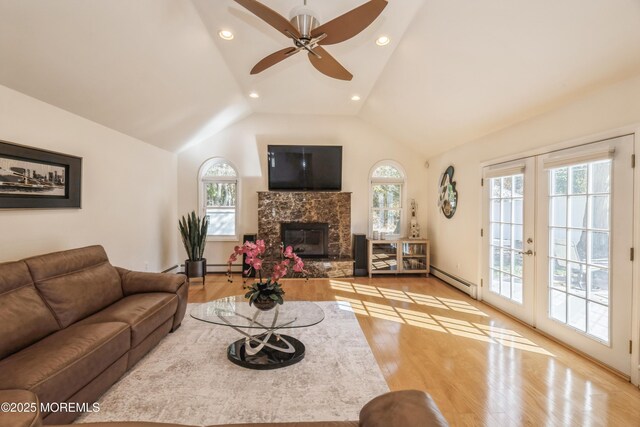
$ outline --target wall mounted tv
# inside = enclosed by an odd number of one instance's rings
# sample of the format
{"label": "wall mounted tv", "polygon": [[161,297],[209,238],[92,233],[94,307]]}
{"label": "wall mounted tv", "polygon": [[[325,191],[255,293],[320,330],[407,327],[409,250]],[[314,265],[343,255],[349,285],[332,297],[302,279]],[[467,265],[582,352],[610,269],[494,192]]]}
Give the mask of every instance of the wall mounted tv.
{"label": "wall mounted tv", "polygon": [[340,191],[342,182],[342,146],[304,146],[282,145],[268,145],[268,174],[269,190],[292,191]]}

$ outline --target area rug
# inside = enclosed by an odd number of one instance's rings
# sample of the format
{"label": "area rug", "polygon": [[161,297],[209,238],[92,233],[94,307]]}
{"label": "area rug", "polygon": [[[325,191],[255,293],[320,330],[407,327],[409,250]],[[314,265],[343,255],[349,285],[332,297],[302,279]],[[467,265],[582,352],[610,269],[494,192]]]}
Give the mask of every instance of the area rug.
{"label": "area rug", "polygon": [[241,337],[230,328],[201,322],[190,317],[189,312],[196,304],[189,304],[182,326],[174,333],[169,335],[151,352],[99,399],[100,411],[83,415],[75,422],[132,421],[148,421],[197,425],[266,422],[357,420],[361,407],[372,398],[389,390],[356,318],[352,312],[343,310],[335,302],[319,302],[325,313],[325,318],[320,324],[310,327],[284,331],[300,340],[306,345],[306,356],[300,363],[284,368],[267,371],[249,370],[233,364],[226,358],[227,345]]}

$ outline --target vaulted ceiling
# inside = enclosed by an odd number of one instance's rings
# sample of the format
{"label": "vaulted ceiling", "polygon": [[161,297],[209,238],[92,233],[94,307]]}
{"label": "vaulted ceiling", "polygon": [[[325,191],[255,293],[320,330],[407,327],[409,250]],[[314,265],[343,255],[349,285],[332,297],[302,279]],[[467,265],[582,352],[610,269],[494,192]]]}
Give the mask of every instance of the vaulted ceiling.
{"label": "vaulted ceiling", "polygon": [[[199,142],[253,112],[263,113],[356,115],[428,156],[557,107],[607,83],[640,73],[640,0],[456,0],[391,0],[375,23],[351,40],[325,48],[355,76],[350,83],[329,78],[316,71],[304,55],[296,55],[255,76],[248,72],[262,57],[290,45],[290,41],[232,0],[0,0],[0,84],[14,89],[172,152]],[[307,0],[323,23],[363,3],[365,0]],[[290,11],[304,0],[261,0],[288,19]],[[235,38],[228,42],[217,37],[222,28],[233,31]],[[374,39],[383,34],[391,37],[391,44],[379,48]],[[261,94],[257,100],[247,97],[252,90]],[[350,100],[355,93],[362,97],[358,103]]]}

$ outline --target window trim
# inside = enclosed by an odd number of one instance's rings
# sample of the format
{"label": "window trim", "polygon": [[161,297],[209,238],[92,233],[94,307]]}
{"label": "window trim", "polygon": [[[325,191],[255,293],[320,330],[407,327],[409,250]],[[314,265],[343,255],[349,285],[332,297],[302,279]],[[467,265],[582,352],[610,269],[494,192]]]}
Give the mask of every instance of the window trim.
{"label": "window trim", "polygon": [[[235,230],[236,234],[232,235],[207,235],[206,241],[240,241],[240,233],[239,229],[240,223],[239,219],[241,200],[241,190],[240,175],[237,167],[232,162],[225,158],[221,157],[211,157],[203,162],[199,169],[197,178],[198,182],[198,210],[202,216],[206,215],[206,205],[205,184],[212,182],[234,182],[236,186],[235,224]],[[205,177],[204,174],[213,164],[225,163],[233,169],[236,175],[233,177],[228,176],[212,177]]]}
{"label": "window trim", "polygon": [[[406,193],[407,195],[407,175],[403,166],[396,161],[388,159],[376,162],[369,171],[368,180],[368,234],[371,239],[373,235],[373,214],[374,210],[378,211],[383,210],[400,210],[400,238],[405,237],[405,231],[406,225],[405,212],[407,204]],[[373,184],[401,184],[400,208],[373,208]],[[403,178],[373,177],[373,173],[381,166],[390,166],[398,170]]]}

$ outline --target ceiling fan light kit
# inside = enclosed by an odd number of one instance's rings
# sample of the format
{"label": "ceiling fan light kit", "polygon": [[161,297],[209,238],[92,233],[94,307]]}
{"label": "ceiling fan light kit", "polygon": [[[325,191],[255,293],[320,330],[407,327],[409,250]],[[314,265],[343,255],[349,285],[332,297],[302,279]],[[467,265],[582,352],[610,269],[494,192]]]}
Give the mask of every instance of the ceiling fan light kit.
{"label": "ceiling fan light kit", "polygon": [[320,26],[316,14],[305,6],[294,8],[289,20],[256,0],[234,0],[239,4],[292,40],[294,46],[277,51],[260,60],[251,70],[251,74],[257,74],[291,56],[301,51],[306,51],[311,64],[320,72],[330,77],[342,80],[351,80],[354,76],[321,46],[340,43],[353,37],[369,26],[380,14],[387,4],[387,0],[371,0],[340,16]]}
{"label": "ceiling fan light kit", "polygon": [[296,28],[297,28],[300,34],[300,38],[305,39],[303,38],[311,39],[311,31],[316,28],[319,24],[319,20],[317,15],[310,9],[305,6],[295,7],[291,12],[290,23]]}

